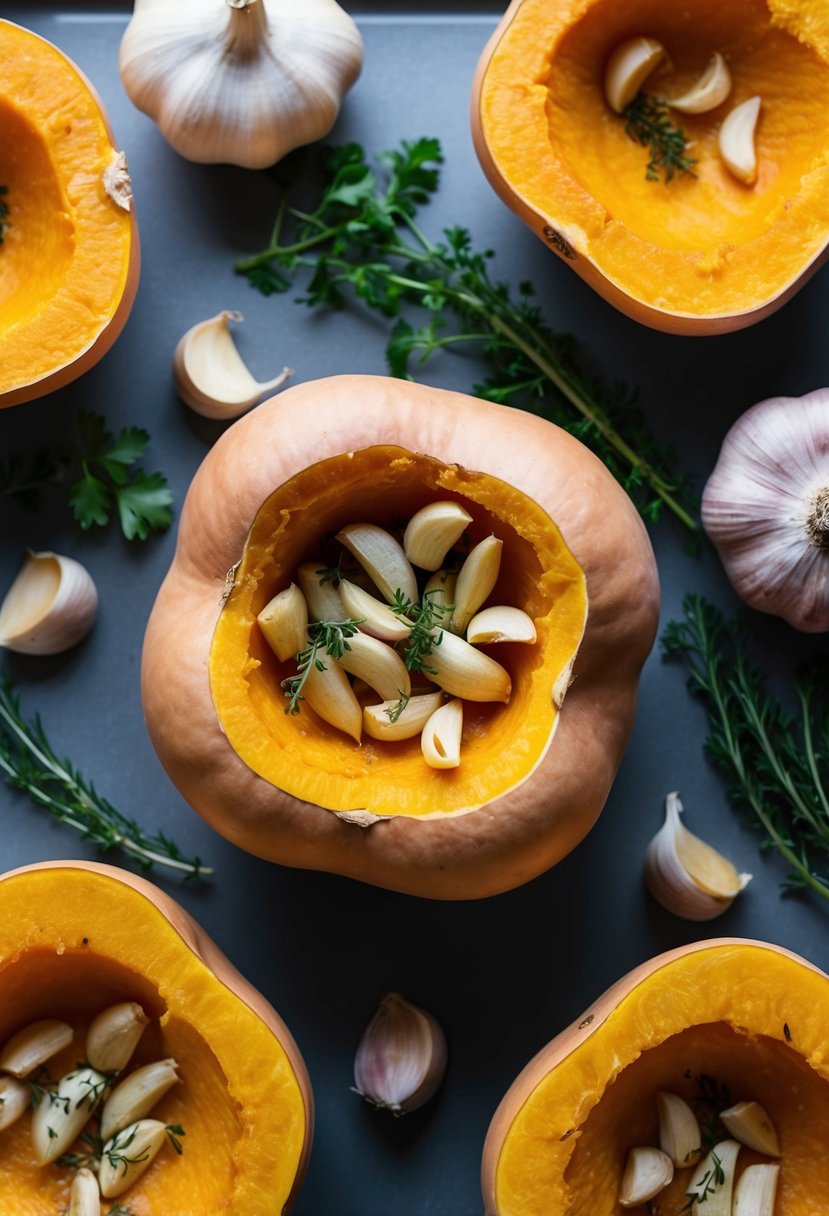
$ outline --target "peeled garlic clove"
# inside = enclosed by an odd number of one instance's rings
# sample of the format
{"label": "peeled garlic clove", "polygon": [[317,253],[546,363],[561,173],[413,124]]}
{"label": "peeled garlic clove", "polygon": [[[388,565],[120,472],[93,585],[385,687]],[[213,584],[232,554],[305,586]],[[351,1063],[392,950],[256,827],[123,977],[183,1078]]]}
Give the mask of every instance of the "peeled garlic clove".
{"label": "peeled garlic clove", "polygon": [[498,605],[480,611],[470,620],[466,633],[466,639],[471,644],[485,644],[509,642],[533,643],[538,639],[533,619],[522,610],[515,607]]}
{"label": "peeled garlic clove", "polygon": [[435,711],[424,726],[421,738],[421,750],[426,763],[432,768],[445,769],[458,767],[460,763],[460,751],[463,722],[463,706],[461,700],[452,700]]}
{"label": "peeled garlic clove", "polygon": [[215,419],[231,419],[237,417],[253,406],[268,392],[278,388],[294,373],[285,367],[279,375],[265,382],[256,381],[240,357],[229,328],[228,321],[243,322],[243,316],[238,311],[224,310],[215,316],[191,327],[178,342],[173,359],[173,375],[177,391],[184,402],[199,415]]}
{"label": "peeled garlic clove", "polygon": [[0,605],[0,645],[20,653],[47,655],[62,653],[81,641],[91,630],[97,613],[98,597],[95,585],[87,570],[75,560],[46,551],[36,552],[29,551],[20,572]]}
{"label": "peeled garlic clove", "polygon": [[671,912],[686,919],[699,921],[711,919],[725,911],[752,877],[747,874],[739,874],[730,862],[684,828],[680,821],[682,805],[676,792],[667,795],[665,823],[647,848],[645,862],[645,882],[654,898]]}
{"label": "peeled garlic clove", "polygon": [[780,1168],[778,1164],[765,1163],[750,1165],[745,1169],[735,1187],[733,1201],[732,1216],[773,1216]]}
{"label": "peeled garlic clove", "polygon": [[686,1194],[707,1216],[731,1216],[732,1194],[734,1185],[736,1162],[741,1146],[734,1139],[718,1142],[698,1166]]}
{"label": "peeled garlic clove", "polygon": [[358,561],[389,603],[394,603],[399,592],[407,602],[415,603],[418,599],[418,590],[415,574],[403,549],[391,534],[375,524],[358,523],[346,526],[335,537]]}
{"label": "peeled garlic clove", "polygon": [[493,535],[484,539],[470,551],[457,576],[451,627],[454,633],[463,635],[469,622],[491,593],[498,578],[503,543]]}
{"label": "peeled garlic clove", "polygon": [[404,618],[396,614],[385,604],[350,581],[341,579],[338,590],[345,611],[349,618],[361,621],[361,630],[383,641],[392,642],[405,640],[409,635],[411,624]]}
{"label": "peeled garlic clove", "polygon": [[7,1076],[0,1076],[0,1132],[14,1123],[29,1107],[31,1102],[31,1092],[28,1085],[15,1077]]}
{"label": "peeled garlic clove", "polygon": [[71,1186],[69,1206],[67,1216],[100,1216],[100,1189],[96,1175],[90,1169],[80,1168],[74,1175]]}
{"label": "peeled garlic clove", "polygon": [[698,1121],[691,1107],[679,1096],[669,1092],[661,1092],[656,1095],[659,1118],[659,1136],[660,1148],[669,1156],[676,1167],[680,1168],[694,1164],[701,1154],[701,1137]]}
{"label": "peeled garlic clove", "polygon": [[290,586],[273,597],[257,616],[260,627],[269,645],[279,660],[283,662],[295,656],[304,649],[307,643],[308,621],[308,609],[304,595],[296,584],[291,582]]}
{"label": "peeled garlic clove", "polygon": [[118,1073],[125,1067],[132,1055],[149,1021],[141,1006],[134,1002],[122,1002],[107,1008],[95,1017],[89,1027],[86,1042],[86,1057],[95,1069],[105,1073]]}
{"label": "peeled garlic clove", "polygon": [[314,666],[308,674],[302,692],[303,697],[318,716],[331,725],[347,734],[359,743],[362,729],[362,710],[350,684],[345,670],[330,656],[324,655],[319,660],[325,664],[323,671]]}
{"label": "peeled garlic clove", "polygon": [[437,571],[442,564],[447,553],[461,536],[472,519],[467,511],[454,501],[441,501],[431,503],[417,511],[410,520],[404,532],[403,545],[406,556],[413,565],[428,571]]}
{"label": "peeled garlic clove", "polygon": [[71,1146],[95,1111],[108,1082],[107,1076],[90,1067],[85,1066],[61,1078],[55,1089],[43,1092],[32,1116],[31,1126],[32,1146],[37,1163],[42,1166],[53,1162]]}
{"label": "peeled garlic clove", "polygon": [[104,1198],[115,1198],[121,1195],[138,1180],[149,1167],[164,1145],[167,1135],[167,1125],[157,1120],[145,1119],[130,1125],[120,1131],[104,1144],[99,1173],[100,1191]]}
{"label": "peeled garlic clove", "polygon": [[165,1059],[141,1067],[130,1073],[112,1092],[101,1112],[101,1135],[106,1141],[127,1126],[138,1121],[150,1112],[157,1103],[180,1080],[175,1059]]}
{"label": "peeled garlic clove", "polygon": [[411,696],[399,713],[400,697],[384,701],[381,705],[366,706],[363,711],[363,728],[366,734],[373,738],[384,741],[400,741],[419,735],[430,718],[443,702],[443,693],[439,692]]}
{"label": "peeled garlic clove", "polygon": [[669,106],[684,113],[695,114],[707,112],[717,107],[726,99],[731,89],[731,75],[723,57],[719,52],[715,52],[702,75],[692,88],[678,98],[666,100]]}
{"label": "peeled garlic clove", "polygon": [[741,182],[747,185],[753,185],[757,178],[757,164],[755,144],[755,132],[761,106],[761,97],[755,96],[742,103],[731,110],[722,123],[719,134],[719,148],[721,157],[728,171]]}
{"label": "peeled garlic clove", "polygon": [[[435,619],[439,622],[443,621],[444,616],[448,615],[448,610],[454,607],[454,603],[457,581],[457,575],[448,573],[444,570],[438,570],[425,584],[422,600],[432,605],[436,610]],[[448,619],[445,623],[450,627],[451,623]]]}
{"label": "peeled garlic clove", "polygon": [[477,650],[461,638],[447,631],[437,631],[437,637],[425,661],[430,669],[429,677],[449,694],[469,701],[484,702],[495,701],[508,703],[511,692],[511,678],[505,668],[488,656]]}
{"label": "peeled garlic clove", "polygon": [[436,1091],[444,1075],[447,1059],[446,1041],[442,1030],[432,1015],[407,1001],[396,993],[390,993],[384,999],[365,1031],[356,1053],[354,1075],[356,1091],[373,1105],[387,1109],[397,1116],[419,1109]]}
{"label": "peeled garlic clove", "polygon": [[637,36],[628,39],[615,48],[610,57],[605,72],[604,89],[607,102],[615,112],[621,114],[634,98],[647,78],[666,57],[666,52],[659,42],[649,37]]}
{"label": "peeled garlic clove", "polygon": [[388,700],[409,694],[411,687],[410,674],[399,654],[392,647],[376,638],[358,631],[355,635],[346,640],[344,654],[336,660],[345,671],[361,679],[383,699]]}
{"label": "peeled garlic clove", "polygon": [[0,1056],[0,1071],[21,1078],[28,1076],[71,1043],[73,1038],[72,1028],[64,1022],[52,1019],[44,1019],[31,1024],[17,1032],[5,1045]]}
{"label": "peeled garlic clove", "polygon": [[[330,579],[323,580],[325,569],[321,561],[304,563],[298,567],[296,574],[298,582],[306,601],[309,615],[315,621],[342,621],[348,618],[338,590]],[[304,649],[305,641],[299,649]]]}
{"label": "peeled garlic clove", "polygon": [[742,1101],[720,1113],[720,1119],[733,1138],[750,1148],[765,1155],[776,1157],[780,1156],[779,1140],[771,1119],[764,1109],[755,1101]]}
{"label": "peeled garlic clove", "polygon": [[633,1147],[629,1153],[620,1186],[618,1201],[622,1207],[635,1207],[643,1204],[655,1196],[672,1181],[674,1170],[672,1161],[665,1153],[651,1146]]}

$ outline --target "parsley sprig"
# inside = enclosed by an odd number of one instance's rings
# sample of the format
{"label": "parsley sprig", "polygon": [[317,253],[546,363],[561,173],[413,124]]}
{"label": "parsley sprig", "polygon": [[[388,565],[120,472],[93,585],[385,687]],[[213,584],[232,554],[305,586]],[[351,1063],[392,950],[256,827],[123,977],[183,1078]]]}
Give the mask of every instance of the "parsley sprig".
{"label": "parsley sprig", "polygon": [[77,442],[38,449],[32,455],[13,454],[0,462],[0,498],[10,497],[28,509],[38,509],[45,490],[68,488],[68,504],[82,529],[107,525],[114,510],[127,540],[146,540],[151,532],[166,530],[172,522],[172,495],[166,478],[159,472],[148,472],[136,464],[144,454],[150,442],[149,432],[139,427],[124,427],[116,437],[107,429],[105,419],[97,413],[79,411],[76,420]]}
{"label": "parsley sprig", "polygon": [[326,620],[311,622],[308,627],[309,645],[296,655],[297,675],[287,678],[281,682],[288,701],[284,709],[285,714],[296,714],[300,712],[300,702],[304,699],[303,690],[312,670],[325,671],[326,665],[319,653],[331,655],[335,659],[339,659],[350,646],[347,640],[357,633],[362,620],[349,619],[342,621],[330,621]]}
{"label": "parsley sprig", "polygon": [[698,163],[695,159],[686,155],[687,143],[684,131],[672,123],[667,101],[656,96],[640,91],[624,110],[625,132],[633,141],[650,150],[650,155],[645,174],[647,181],[658,181],[661,173],[665,182],[670,182],[677,173],[695,177],[694,166]]}
{"label": "parsley sprig", "polygon": [[707,751],[729,781],[728,797],[737,807],[750,811],[756,828],[764,835],[764,847],[778,851],[790,865],[786,888],[808,888],[829,900],[829,684],[825,660],[798,674],[793,685],[798,714],[793,717],[779,700],[766,691],[764,673],[748,660],[734,624],[727,624],[720,612],[702,598],[691,594],[684,600],[684,619],[670,622],[661,639],[665,656],[682,658],[689,668],[689,688],[701,698],[708,716]]}
{"label": "parsley sprig", "polygon": [[[325,161],[326,179],[318,205],[311,212],[281,203],[267,248],[235,265],[263,295],[286,292],[301,272],[310,272],[303,301],[313,307],[341,307],[349,291],[374,311],[395,320],[386,349],[390,373],[408,379],[415,356],[420,363],[444,348],[469,348],[483,357],[487,376],[473,391],[486,399],[527,409],[559,424],[591,447],[625,488],[645,518],[654,521],[665,506],[695,535],[698,531],[695,500],[684,480],[671,469],[672,454],[653,439],[626,390],[610,394],[579,366],[572,338],[549,329],[533,299],[533,285],[525,281],[516,289],[490,276],[491,251],[475,251],[469,231],[457,225],[444,230],[441,241],[431,240],[415,222],[417,210],[437,190],[441,149],[437,139],[421,138],[378,156],[378,172],[368,163],[363,149],[355,142],[329,151]],[[402,315],[405,305],[427,313],[426,323],[417,325]]]}

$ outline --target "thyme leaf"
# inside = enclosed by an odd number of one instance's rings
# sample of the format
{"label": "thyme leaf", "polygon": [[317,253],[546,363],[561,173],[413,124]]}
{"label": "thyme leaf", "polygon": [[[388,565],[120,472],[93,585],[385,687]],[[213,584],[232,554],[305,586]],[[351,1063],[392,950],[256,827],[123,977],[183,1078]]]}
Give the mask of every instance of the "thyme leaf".
{"label": "thyme leaf", "polygon": [[454,604],[440,604],[427,593],[419,603],[410,602],[400,590],[396,590],[394,603],[390,605],[391,611],[408,619],[411,624],[411,629],[403,656],[404,664],[410,672],[418,672],[435,675],[436,669],[428,664],[427,660],[434,647],[440,645],[442,638],[442,631],[439,627],[444,615],[451,614],[454,609]]}
{"label": "thyme leaf", "polygon": [[281,683],[288,701],[284,709],[285,714],[295,714],[300,712],[300,702],[304,699],[303,690],[312,670],[324,671],[326,666],[319,656],[320,652],[331,655],[335,659],[341,658],[345,651],[351,648],[347,640],[357,633],[362,620],[350,619],[342,621],[318,621],[310,623],[308,627],[309,646],[296,654],[297,672],[295,676],[284,679]]}
{"label": "thyme leaf", "polygon": [[408,704],[412,694],[410,693],[405,693],[402,689],[398,689],[399,699],[395,704],[391,705],[384,711],[390,723],[393,724],[397,722]]}
{"label": "thyme leaf", "polygon": [[667,101],[640,90],[624,110],[625,132],[633,141],[651,150],[645,174],[647,181],[657,181],[662,172],[664,182],[670,182],[678,172],[695,178],[693,168],[698,161],[686,155],[687,141],[684,131],[672,123]]}

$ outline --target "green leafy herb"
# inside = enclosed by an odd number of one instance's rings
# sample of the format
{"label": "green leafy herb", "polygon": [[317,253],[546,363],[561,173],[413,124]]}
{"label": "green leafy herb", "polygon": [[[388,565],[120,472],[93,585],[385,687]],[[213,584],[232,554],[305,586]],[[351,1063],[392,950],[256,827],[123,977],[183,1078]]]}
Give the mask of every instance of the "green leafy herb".
{"label": "green leafy herb", "polygon": [[318,621],[310,623],[308,628],[309,644],[305,649],[296,654],[297,675],[283,680],[281,684],[289,701],[284,710],[285,714],[297,714],[300,710],[300,702],[304,699],[303,690],[310,672],[315,668],[320,671],[325,670],[326,665],[319,656],[320,652],[329,654],[336,659],[340,658],[350,647],[347,639],[355,635],[362,620],[349,619],[342,621]]}
{"label": "green leafy herb", "polygon": [[98,414],[79,410],[76,418],[77,442],[73,445],[60,445],[52,449],[39,449],[29,457],[13,454],[0,463],[0,497],[11,497],[27,509],[37,509],[46,489],[63,487],[68,482],[68,503],[82,529],[106,525],[115,509],[126,539],[147,539],[151,532],[166,530],[172,521],[172,495],[166,478],[159,472],[149,473],[135,465],[145,452],[150,440],[149,432],[139,427],[123,428],[117,437],[107,430],[104,418]]}
{"label": "green leafy herb", "polygon": [[168,1140],[175,1151],[179,1155],[183,1155],[183,1148],[179,1138],[186,1135],[184,1128],[179,1124],[167,1124],[166,1128]]}
{"label": "green leafy herb", "polygon": [[693,594],[684,600],[684,620],[669,623],[662,638],[665,655],[683,658],[690,670],[689,687],[703,700],[708,716],[707,752],[729,780],[729,798],[737,807],[751,811],[754,826],[764,835],[764,847],[778,851],[790,865],[787,888],[808,888],[829,900],[829,688],[825,662],[815,663],[796,677],[794,691],[799,710],[796,719],[765,688],[764,674],[747,659],[734,625],[728,625],[715,607]]}
{"label": "green leafy herb", "polygon": [[419,603],[408,601],[401,591],[396,590],[394,602],[390,605],[391,611],[406,618],[412,626],[403,656],[404,663],[409,671],[435,675],[436,669],[430,666],[426,661],[434,646],[440,645],[443,633],[439,631],[440,623],[445,614],[451,614],[454,609],[454,604],[440,604],[427,593]]}
{"label": "green leafy herb", "polygon": [[686,1080],[693,1080],[697,1087],[697,1092],[692,1099],[697,1111],[697,1116],[700,1127],[701,1146],[707,1154],[716,1144],[727,1137],[727,1132],[720,1119],[720,1112],[729,1108],[732,1102],[728,1086],[710,1075],[705,1073],[694,1074],[689,1070],[684,1073]]}
{"label": "green leafy herb", "polygon": [[125,1206],[117,1204],[115,1206],[109,1209],[109,1216],[133,1216],[132,1210]]}
{"label": "green leafy herb", "polygon": [[391,705],[384,711],[391,724],[396,723],[399,719],[408,704],[412,694],[406,693],[402,690],[398,689],[399,699],[395,704]]}
{"label": "green leafy herb", "polygon": [[65,1153],[58,1158],[57,1164],[66,1166],[73,1169],[88,1168],[96,1168],[103,1155],[104,1141],[99,1131],[87,1129],[80,1136],[81,1143],[87,1146],[88,1151],[84,1153]]}
{"label": "green leafy herb", "polygon": [[687,141],[684,131],[672,123],[668,105],[663,99],[640,91],[624,110],[625,132],[633,141],[651,150],[645,174],[647,181],[658,181],[661,172],[665,182],[671,181],[676,173],[696,177],[693,169],[698,161],[686,155]]}
{"label": "green leafy herb", "polygon": [[712,1165],[710,1169],[704,1174],[695,1188],[687,1193],[687,1203],[679,1210],[684,1213],[689,1211],[696,1205],[702,1204],[713,1194],[716,1189],[725,1184],[725,1175],[722,1165],[722,1160],[713,1148],[710,1153]]}
{"label": "green leafy herb", "polygon": [[0,188],[0,245],[4,244],[5,231],[10,225],[10,221],[8,220],[9,208],[6,198],[8,194],[8,187],[3,184]]}
{"label": "green leafy herb", "polygon": [[143,1163],[149,1156],[149,1147],[145,1147],[142,1151],[130,1155],[128,1151],[133,1144],[137,1134],[138,1127],[134,1125],[117,1133],[104,1149],[103,1154],[114,1170],[120,1167],[125,1174],[129,1166]]}
{"label": "green leafy herb", "polygon": [[4,774],[9,785],[26,793],[34,803],[81,833],[82,837],[106,850],[119,848],[135,860],[143,870],[155,865],[168,867],[190,878],[211,876],[213,872],[198,859],[189,860],[163,832],[150,836],[133,820],[121,814],[66,760],[59,759],[48,741],[39,716],[28,722],[21,713],[19,700],[8,673],[0,673],[0,773]]}
{"label": "green leafy herb", "polygon": [[[410,379],[413,358],[421,363],[439,350],[469,348],[484,358],[487,378],[473,390],[486,399],[527,409],[559,424],[591,447],[623,485],[647,520],[655,520],[666,506],[696,535],[696,502],[686,483],[671,471],[672,454],[655,443],[624,389],[610,395],[578,366],[572,339],[548,329],[534,300],[532,284],[524,282],[516,290],[490,277],[491,251],[477,252],[465,227],[450,227],[436,243],[424,234],[415,221],[417,210],[437,188],[441,150],[437,140],[424,138],[379,155],[379,173],[367,162],[363,148],[353,143],[329,151],[325,165],[327,179],[318,205],[311,213],[281,204],[267,249],[238,262],[236,268],[264,295],[287,291],[301,271],[310,272],[303,301],[310,306],[342,306],[349,292],[373,310],[395,320],[386,350],[391,374]],[[427,313],[426,322],[418,327],[401,314],[405,305]]]}

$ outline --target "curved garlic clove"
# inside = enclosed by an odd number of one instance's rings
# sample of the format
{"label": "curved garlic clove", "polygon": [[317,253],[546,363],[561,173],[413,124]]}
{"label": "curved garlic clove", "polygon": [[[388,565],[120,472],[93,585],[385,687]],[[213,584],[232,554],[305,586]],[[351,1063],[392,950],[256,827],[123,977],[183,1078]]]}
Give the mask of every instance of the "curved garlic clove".
{"label": "curved garlic clove", "polygon": [[407,702],[399,713],[400,697],[385,701],[379,705],[366,706],[363,711],[363,729],[369,737],[383,741],[400,741],[419,735],[430,718],[443,702],[443,692],[437,692],[410,696]]}
{"label": "curved garlic clove", "polygon": [[364,1032],[355,1057],[354,1076],[356,1091],[373,1105],[389,1110],[396,1115],[408,1113],[420,1107],[435,1093],[443,1078],[447,1060],[447,1047],[444,1033],[432,1015],[407,1001],[397,993],[390,993],[385,998]]}
{"label": "curved garlic clove", "polygon": [[149,1167],[164,1145],[168,1132],[168,1125],[156,1120],[144,1119],[124,1128],[104,1144],[99,1173],[100,1192],[104,1198],[117,1198],[133,1185]]}
{"label": "curved garlic clove", "polygon": [[778,1163],[763,1163],[748,1166],[741,1175],[734,1190],[732,1216],[773,1216],[780,1168]]}
{"label": "curved garlic clove", "polygon": [[658,1092],[657,1103],[659,1119],[659,1140],[661,1150],[669,1156],[676,1167],[680,1168],[694,1164],[701,1154],[701,1138],[698,1120],[689,1104],[680,1097],[670,1092]]}
{"label": "curved garlic clove", "polygon": [[69,1206],[66,1216],[100,1216],[100,1190],[97,1177],[90,1169],[84,1167],[77,1170],[72,1180]]}
{"label": "curved garlic clove", "polygon": [[428,571],[435,571],[440,568],[446,555],[472,521],[472,516],[457,502],[450,500],[429,503],[412,516],[404,532],[403,545],[408,560],[415,566]]}
{"label": "curved garlic clove", "polygon": [[16,1121],[30,1107],[32,1095],[29,1085],[15,1077],[9,1076],[0,1076],[0,1131],[4,1130]]}
{"label": "curved garlic clove", "polygon": [[610,107],[617,113],[621,114],[638,93],[643,83],[667,56],[661,44],[650,37],[636,36],[626,40],[614,49],[607,64],[604,81],[605,96]]}
{"label": "curved garlic clove", "polygon": [[705,1216],[731,1216],[732,1206],[732,1196],[735,1178],[736,1162],[741,1146],[735,1140],[725,1140],[717,1143],[697,1167],[686,1193],[691,1202],[705,1212]]}
{"label": "curved garlic clove", "polygon": [[440,630],[426,660],[429,668],[430,679],[452,696],[475,702],[508,702],[511,694],[511,678],[504,667],[462,639],[447,631]]}
{"label": "curved garlic clove", "polygon": [[421,738],[422,755],[429,766],[438,769],[446,769],[458,767],[460,763],[460,752],[463,722],[463,705],[461,700],[452,700],[436,710],[425,724]]}
{"label": "curved garlic clove", "polygon": [[777,1133],[769,1116],[762,1106],[754,1101],[741,1101],[720,1113],[720,1119],[732,1137],[749,1148],[768,1156],[776,1157],[780,1156],[780,1148]]}
{"label": "curved garlic clove", "polygon": [[307,643],[308,621],[308,609],[304,595],[296,584],[291,583],[289,587],[280,592],[270,600],[257,616],[260,627],[269,645],[279,660],[283,662],[295,656],[304,649]]}
{"label": "curved garlic clove", "polygon": [[74,1037],[72,1029],[67,1023],[52,1019],[44,1019],[30,1024],[19,1031],[6,1043],[0,1055],[0,1072],[8,1073],[19,1078],[25,1078],[69,1045]]}
{"label": "curved garlic clove", "polygon": [[349,682],[346,672],[334,659],[327,655],[320,659],[325,665],[322,671],[314,665],[308,673],[302,692],[303,698],[319,717],[331,725],[347,734],[359,744],[362,730],[362,709]]}
{"label": "curved garlic clove", "polygon": [[87,570],[76,560],[46,551],[37,552],[29,551],[22,567],[0,606],[0,645],[17,652],[38,655],[50,655],[64,652],[82,640],[91,630],[97,613],[98,597],[95,585]]}
{"label": "curved garlic clove", "polygon": [[121,1002],[105,1009],[94,1018],[88,1029],[86,1041],[86,1058],[93,1067],[103,1073],[118,1073],[127,1065],[148,1023],[149,1019],[140,1005],[135,1002]]}
{"label": "curved garlic clove", "polygon": [[31,1127],[32,1147],[38,1165],[45,1165],[54,1161],[71,1146],[93,1114],[99,1103],[108,1082],[107,1076],[90,1067],[84,1066],[61,1078],[55,1090],[45,1090],[32,1115]]}
{"label": "curved garlic clove", "polygon": [[158,1102],[180,1079],[177,1070],[178,1065],[174,1059],[166,1059],[148,1064],[133,1071],[112,1091],[101,1112],[101,1134],[104,1140],[108,1140],[128,1125],[137,1122],[149,1113]]}
{"label": "curved garlic clove", "polygon": [[388,603],[395,603],[399,592],[405,601],[413,603],[418,599],[417,581],[411,565],[402,547],[390,533],[374,524],[358,523],[346,526],[335,537],[357,560],[378,588]]}
{"label": "curved garlic clove", "polygon": [[700,921],[714,918],[726,910],[752,877],[748,874],[739,874],[731,863],[703,841],[691,834],[682,824],[679,817],[683,809],[677,793],[670,793],[666,799],[666,815],[664,824],[648,846],[645,859],[645,882],[654,898],[671,912],[686,919]]}
{"label": "curved garlic clove", "polygon": [[191,327],[178,342],[173,356],[173,376],[179,396],[196,413],[212,419],[234,419],[253,406],[268,392],[278,388],[294,373],[285,367],[279,375],[267,381],[257,382],[239,355],[228,325],[228,321],[243,322],[243,314],[233,310],[224,310],[213,317]]}
{"label": "curved garlic clove", "polygon": [[499,574],[503,542],[492,535],[480,542],[469,552],[458,574],[455,588],[454,605],[451,626],[453,633],[464,634],[469,622],[493,590]]}
{"label": "curved garlic clove", "polygon": [[719,149],[722,160],[729,172],[745,185],[754,185],[757,178],[757,162],[755,144],[755,132],[761,106],[761,98],[756,96],[749,99],[732,109],[723,121],[719,133]]}
{"label": "curved garlic clove", "polygon": [[342,621],[348,619],[337,587],[329,580],[323,578],[326,569],[321,561],[303,563],[297,568],[296,577],[306,601],[309,616],[316,621]]}
{"label": "curved garlic clove", "polygon": [[534,643],[537,639],[535,624],[529,615],[517,607],[498,605],[483,610],[475,614],[467,626],[466,639],[470,644],[490,644],[503,642]]}
{"label": "curved garlic clove", "polygon": [[695,114],[705,113],[717,107],[728,97],[731,89],[731,75],[725,60],[721,53],[715,52],[701,76],[689,90],[676,99],[666,99],[669,106],[684,113]]}
{"label": "curved garlic clove", "polygon": [[[449,612],[454,609],[454,604],[457,581],[457,576],[442,569],[434,573],[426,583],[424,587],[422,601],[430,603],[435,610],[435,619],[439,624]],[[447,627],[451,627],[451,622],[447,622]]]}
{"label": "curved garlic clove", "polygon": [[385,642],[404,641],[409,635],[412,623],[391,610],[388,606],[349,580],[341,579],[339,584],[338,591],[347,616],[351,619],[361,621],[361,630]]}
{"label": "curved garlic clove", "polygon": [[410,674],[399,654],[392,647],[376,638],[358,631],[344,643],[344,653],[336,661],[345,671],[361,679],[384,700],[409,695],[411,688]]}
{"label": "curved garlic clove", "polygon": [[667,1154],[651,1146],[633,1147],[629,1153],[620,1186],[618,1201],[621,1207],[637,1207],[652,1199],[672,1181],[674,1171],[673,1164]]}

